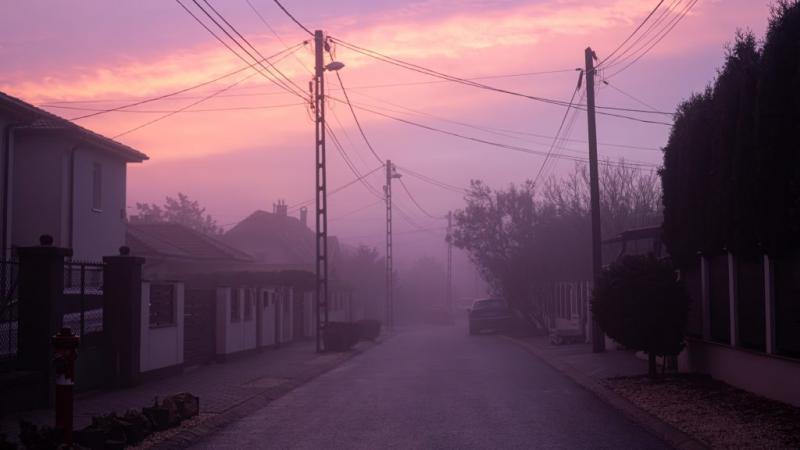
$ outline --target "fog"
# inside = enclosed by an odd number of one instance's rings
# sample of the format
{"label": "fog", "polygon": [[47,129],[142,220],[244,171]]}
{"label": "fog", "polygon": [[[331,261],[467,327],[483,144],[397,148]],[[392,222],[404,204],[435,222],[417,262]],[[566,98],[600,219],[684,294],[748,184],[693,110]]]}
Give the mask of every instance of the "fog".
{"label": "fog", "polygon": [[237,448],[345,449],[626,448],[800,448],[800,183],[797,126],[800,121],[800,0],[570,0],[457,1],[453,0],[178,0],[102,1],[31,0],[6,4],[0,22],[0,449]]}

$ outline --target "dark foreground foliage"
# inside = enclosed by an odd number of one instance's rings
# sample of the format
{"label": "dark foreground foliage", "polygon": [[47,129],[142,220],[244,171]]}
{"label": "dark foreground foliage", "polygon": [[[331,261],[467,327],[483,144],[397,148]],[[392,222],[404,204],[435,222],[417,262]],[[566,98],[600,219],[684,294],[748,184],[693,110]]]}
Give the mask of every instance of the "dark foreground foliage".
{"label": "dark foreground foliage", "polygon": [[800,0],[780,0],[775,3],[766,38],[761,47],[752,33],[739,32],[727,51],[725,63],[714,81],[704,92],[693,95],[679,106],[668,143],[664,150],[664,166],[661,172],[664,210],[664,240],[673,259],[680,265],[690,263],[699,251],[706,253],[729,251],[741,255],[751,255],[763,252],[777,257],[800,250],[800,137],[796,130],[800,119]]}
{"label": "dark foreground foliage", "polygon": [[602,328],[611,338],[628,348],[647,352],[650,358],[650,376],[656,376],[655,356],[675,356],[683,349],[689,304],[689,298],[682,283],[676,280],[676,273],[669,262],[657,259],[651,255],[637,255],[625,257],[606,268],[597,282],[593,292],[592,309]]}

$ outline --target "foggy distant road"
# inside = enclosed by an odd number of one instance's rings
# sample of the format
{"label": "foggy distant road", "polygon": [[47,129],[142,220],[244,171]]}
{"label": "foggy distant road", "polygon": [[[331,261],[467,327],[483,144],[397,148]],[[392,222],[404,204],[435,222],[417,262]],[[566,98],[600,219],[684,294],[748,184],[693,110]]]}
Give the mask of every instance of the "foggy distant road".
{"label": "foggy distant road", "polygon": [[468,337],[464,323],[459,325],[421,327],[406,331],[279,399],[256,413],[237,422],[200,444],[197,448],[299,448],[308,449],[353,448],[375,449],[392,448],[553,448],[660,449],[669,447],[630,422],[577,385],[512,343],[493,336]]}

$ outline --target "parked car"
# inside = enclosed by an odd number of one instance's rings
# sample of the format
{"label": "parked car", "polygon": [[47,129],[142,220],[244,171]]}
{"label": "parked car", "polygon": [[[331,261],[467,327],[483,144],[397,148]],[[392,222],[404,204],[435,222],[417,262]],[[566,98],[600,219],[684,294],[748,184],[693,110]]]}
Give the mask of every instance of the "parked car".
{"label": "parked car", "polygon": [[473,304],[468,313],[469,321],[469,334],[472,335],[485,331],[504,331],[509,329],[514,317],[505,300],[498,298],[477,299]]}

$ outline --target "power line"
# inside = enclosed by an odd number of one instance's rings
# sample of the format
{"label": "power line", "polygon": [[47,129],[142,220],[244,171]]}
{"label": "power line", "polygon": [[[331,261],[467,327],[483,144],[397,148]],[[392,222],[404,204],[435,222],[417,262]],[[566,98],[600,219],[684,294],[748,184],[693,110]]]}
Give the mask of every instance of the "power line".
{"label": "power line", "polygon": [[383,200],[377,200],[354,210],[353,210],[331,219],[330,221],[337,221],[348,217],[368,209],[376,205],[383,203]]}
{"label": "power line", "polygon": [[421,226],[415,222],[407,212],[402,208],[401,208],[399,204],[393,204],[393,208],[396,209],[401,218],[408,224],[413,228],[419,230],[423,230],[426,228]]}
{"label": "power line", "polygon": [[274,1],[279,8],[296,24],[307,33],[311,35],[315,34],[314,33],[300,22],[281,4],[279,0],[274,0]]}
{"label": "power line", "polygon": [[[348,90],[353,91],[383,88],[447,83],[450,81],[444,80],[429,80],[423,81],[349,86]],[[107,98],[87,100],[53,100],[43,104],[40,106],[48,106],[62,104],[69,104],[123,102],[140,100],[141,98],[129,98]],[[574,68],[569,70],[533,72],[510,74],[502,74],[478,77],[465,78],[469,80],[494,79],[520,77],[552,73],[575,72]],[[219,96],[220,97],[240,97],[263,96],[280,95],[288,93],[284,90],[279,91],[273,91],[250,93],[232,93]],[[257,66],[256,62],[248,66],[219,78],[205,82],[200,85],[188,88],[184,92],[205,85],[247,69],[248,67]],[[178,96],[173,99],[195,99],[201,97],[195,96]],[[240,90],[251,89],[252,87],[242,87],[234,90]],[[305,45],[309,41],[304,41],[295,46]],[[332,87],[326,90],[335,90],[338,88]],[[176,95],[176,93],[166,95],[169,97]],[[269,57],[272,58],[279,54]]]}
{"label": "power line", "polygon": [[[208,0],[202,0],[238,37],[246,43],[248,47],[254,51],[263,60],[263,56],[260,51],[227,20]],[[267,64],[284,79],[293,86],[304,96],[304,90],[288,77],[278,68],[268,60],[265,60]],[[197,4],[196,0],[192,1]],[[264,67],[265,71],[268,68]]]}
{"label": "power line", "polygon": [[[256,106],[224,107],[183,110],[177,112],[188,113],[216,112],[225,111],[250,110],[260,110],[281,108],[299,106],[307,106],[307,103],[291,103],[289,104],[266,105]],[[108,110],[97,108],[78,107],[43,104],[39,107],[82,111],[90,111],[107,112]],[[123,109],[114,112],[125,113],[156,114],[175,112],[176,110],[161,109],[157,110],[127,110]],[[207,97],[194,97],[202,99]],[[221,97],[220,94],[214,97]]]}
{"label": "power line", "polygon": [[[401,231],[397,231],[393,232],[393,235],[415,234],[418,233],[437,231],[441,231],[446,229],[446,227],[429,227],[427,228],[419,228],[411,230]],[[344,236],[340,236],[340,238],[345,239],[358,239],[362,238],[383,237],[386,235],[384,234],[362,234],[364,235]]]}
{"label": "power line", "polygon": [[[328,192],[329,197],[337,193],[342,191],[351,186],[359,182],[363,179],[373,174],[379,170],[383,169],[383,166],[379,166],[346,183],[335,188]],[[304,206],[307,206],[315,202],[315,197],[307,200],[303,201],[289,207],[288,209],[292,211],[296,210]],[[382,198],[380,201],[383,202]]]}
{"label": "power line", "polygon": [[610,67],[625,59],[627,54],[631,51],[644,39],[650,35],[653,30],[657,30],[666,17],[668,17],[670,14],[683,0],[674,0],[667,8],[663,9],[655,20],[650,22],[646,30],[637,36],[637,38],[621,53],[605,62],[605,67]]}
{"label": "power line", "polygon": [[[431,118],[496,135],[538,144],[539,145],[545,145],[519,136],[531,136],[551,140],[555,137],[551,135],[546,135],[511,129],[494,127],[455,120],[405,106],[361,92],[358,94],[395,107],[411,113]],[[605,142],[598,144],[602,146],[651,151],[660,151],[660,148],[630,145]],[[404,112],[376,105],[364,104],[364,106],[376,108],[396,113],[402,113]],[[564,139],[563,141],[583,143],[587,143],[587,140],[573,139]],[[563,148],[567,151],[572,149]]]}
{"label": "power line", "polygon": [[[565,142],[571,134],[578,117],[579,111],[573,108],[571,117],[568,119],[568,123],[562,136],[560,136],[555,146],[556,154],[558,154],[558,150],[568,150],[563,146]],[[542,176],[545,180],[557,162],[557,158],[551,158],[551,162],[543,171]],[[584,90],[581,94],[579,101],[583,101],[586,93]]]}
{"label": "power line", "polygon": [[158,122],[206,101],[223,92],[249,79],[258,74],[258,71],[245,77],[201,99],[191,103],[183,107],[165,114],[142,124],[127,130],[112,137],[112,139],[116,139],[120,137],[131,133]]}
{"label": "power line", "polygon": [[596,69],[603,65],[606,61],[612,57],[642,28],[655,13],[659,8],[663,4],[664,0],[660,0],[653,9],[637,27],[633,31],[619,46],[601,61],[600,61],[595,69]]}
{"label": "power line", "polygon": [[[104,109],[100,109],[92,113],[69,119],[75,121],[103,114],[122,110],[164,99],[178,95],[216,82],[240,73],[257,65],[257,63],[248,63],[248,65],[241,68],[195,85],[165,94],[148,98],[131,103],[112,108]],[[303,42],[276,53],[267,58],[275,58],[287,52],[296,50],[307,42]],[[51,105],[42,105],[46,107]]]}
{"label": "power line", "polygon": [[427,216],[433,219],[438,220],[445,218],[444,216],[437,216],[432,214],[425,209],[420,204],[412,194],[401,177],[399,181],[404,191],[405,191],[409,198],[416,207]]}
{"label": "power line", "polygon": [[650,41],[644,45],[650,44],[647,48],[631,61],[624,66],[605,78],[609,79],[626,70],[646,55],[668,35],[683,19],[699,0],[691,0],[679,15],[672,19],[662,31],[662,32],[656,39],[655,35]]}
{"label": "power line", "polygon": [[375,150],[367,137],[351,103],[348,95],[343,83],[340,75],[338,71],[334,71],[338,80],[340,86],[345,97],[346,102],[359,131],[364,141],[372,154],[377,160],[379,163],[383,164],[384,163],[383,159],[379,156]]}
{"label": "power line", "polygon": [[356,179],[374,196],[379,199],[383,199],[383,197],[380,193],[380,191],[370,184],[360,173],[358,169],[349,157],[340,142],[338,138],[331,127],[326,122],[325,126],[331,137],[337,150],[342,157],[349,169],[356,175]]}
{"label": "power line", "polygon": [[[251,9],[256,15],[259,19],[278,40],[284,47],[289,47],[286,43],[273,27],[269,23],[252,3],[250,0],[246,0],[246,2]],[[302,68],[306,70],[309,74],[313,75],[313,71],[312,71],[301,61],[295,56],[294,58]]]}
{"label": "power line", "polygon": [[604,84],[610,87],[619,93],[640,104],[644,106],[652,109],[657,110],[656,108],[643,101],[631,94],[626,92],[612,84],[606,80],[601,80]]}
{"label": "power line", "polygon": [[536,176],[534,179],[533,184],[535,186],[550,158],[558,140],[571,109],[571,107],[577,94],[580,90],[583,77],[583,73],[581,71],[575,88],[570,99],[569,104],[566,110],[554,137],[550,147],[548,150]]}
{"label": "power line", "polygon": [[[255,61],[259,59],[249,51],[235,38],[196,0],[191,0],[195,5],[198,8],[240,49],[251,58]],[[271,70],[262,64],[258,64],[275,79],[267,77],[271,82],[301,98],[305,98],[304,90],[295,84],[279,71],[275,70],[286,79],[298,89],[296,92],[293,87],[288,85],[278,76],[273,74]],[[260,56],[260,54],[224,17],[206,0],[201,0],[209,6],[220,19],[252,49]]]}
{"label": "power line", "polygon": [[[349,49],[381,61],[424,74],[473,87],[524,98],[545,103],[566,107],[568,102],[525,94],[518,92],[495,87],[446,74],[411,63],[406,62],[353,44],[350,44],[339,39],[331,37],[333,41],[340,44]],[[596,108],[613,111],[620,111],[650,114],[663,114],[672,115],[669,113],[656,112],[645,110],[605,106],[598,106]],[[648,120],[606,112],[597,111],[599,114],[639,121],[645,123],[660,124],[670,126],[673,124]],[[585,109],[587,105],[576,105]]]}
{"label": "power line", "polygon": [[468,192],[467,189],[463,188],[450,184],[441,181],[412,170],[404,167],[396,166],[396,167],[406,174],[414,177],[430,184],[441,188],[447,190],[454,192],[463,194]]}
{"label": "power line", "polygon": [[327,109],[332,115],[335,121],[339,128],[343,133],[347,141],[355,150],[356,155],[358,156],[359,160],[366,165],[370,165],[366,159],[359,150],[359,146],[356,145],[350,134],[339,118],[335,108],[331,105],[326,105]]}
{"label": "power line", "polygon": [[[179,0],[175,1],[199,24],[219,42],[238,58],[247,64],[252,64],[247,59],[236,51],[226,42],[210,28],[195,14]],[[287,92],[299,97],[304,100],[308,100],[302,95],[300,95],[284,84],[278,79],[273,79],[270,75],[274,76],[269,70],[265,70],[269,75],[265,74],[256,68],[259,73],[269,81]],[[196,0],[192,0],[204,14],[208,17],[227,35],[242,49],[252,58],[252,56],[241,45],[237,40],[233,39],[227,31],[204,9],[198,4]],[[263,64],[259,63],[257,58],[253,58],[257,64],[264,68]]]}
{"label": "power line", "polygon": [[[441,129],[409,120],[401,118],[360,106],[355,105],[356,108],[396,121],[431,131],[462,139],[519,152],[543,156],[546,156],[545,152],[538,151],[524,147],[501,143]],[[558,158],[582,162],[586,162],[586,158],[575,157],[566,155],[557,155]],[[647,167],[656,168],[656,165],[645,163],[628,163],[628,166]],[[618,163],[606,162],[607,165],[621,165]],[[333,97],[328,97],[340,102],[344,101]]]}

